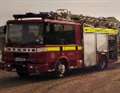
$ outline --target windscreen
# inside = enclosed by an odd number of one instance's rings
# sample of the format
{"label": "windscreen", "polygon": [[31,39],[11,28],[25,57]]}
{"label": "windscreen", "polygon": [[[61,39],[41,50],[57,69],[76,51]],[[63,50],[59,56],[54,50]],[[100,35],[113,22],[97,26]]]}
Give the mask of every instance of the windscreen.
{"label": "windscreen", "polygon": [[40,24],[9,24],[8,27],[8,41],[9,43],[24,44],[43,44],[43,32],[44,26],[43,28],[43,23],[38,23]]}

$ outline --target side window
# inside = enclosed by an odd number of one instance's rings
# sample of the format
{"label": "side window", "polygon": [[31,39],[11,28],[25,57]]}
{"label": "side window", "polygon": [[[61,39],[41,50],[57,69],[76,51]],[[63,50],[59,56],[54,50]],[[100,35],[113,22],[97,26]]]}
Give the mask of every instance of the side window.
{"label": "side window", "polygon": [[64,25],[58,24],[54,24],[54,26],[55,32],[59,32],[64,31]]}
{"label": "side window", "polygon": [[75,29],[74,25],[60,24],[55,24],[54,27],[55,31],[56,39],[59,44],[75,44]]}
{"label": "side window", "polygon": [[46,28],[45,37],[44,35],[45,41],[44,39],[45,44],[58,44],[58,41],[55,29],[55,24],[49,23],[46,24]]}
{"label": "side window", "polygon": [[65,39],[67,44],[75,44],[75,26],[73,25],[64,25],[64,31],[63,35],[64,33],[64,37]]}
{"label": "side window", "polygon": [[74,31],[74,26],[70,25],[64,25],[64,31]]}
{"label": "side window", "polygon": [[46,28],[46,41],[45,39],[46,43],[47,44],[75,44],[75,29],[74,25],[70,25],[60,24],[48,24]]}

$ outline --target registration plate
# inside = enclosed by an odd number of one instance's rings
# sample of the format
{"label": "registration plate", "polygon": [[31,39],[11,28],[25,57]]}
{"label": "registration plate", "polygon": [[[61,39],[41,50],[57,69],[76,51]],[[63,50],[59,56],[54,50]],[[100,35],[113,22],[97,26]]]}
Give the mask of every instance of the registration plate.
{"label": "registration plate", "polygon": [[24,58],[15,58],[15,61],[26,61],[26,59]]}

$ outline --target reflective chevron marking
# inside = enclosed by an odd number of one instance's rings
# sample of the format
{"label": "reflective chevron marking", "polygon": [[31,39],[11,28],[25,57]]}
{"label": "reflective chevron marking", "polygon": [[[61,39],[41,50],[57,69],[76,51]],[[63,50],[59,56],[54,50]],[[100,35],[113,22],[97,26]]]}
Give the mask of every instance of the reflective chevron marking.
{"label": "reflective chevron marking", "polygon": [[29,52],[36,52],[36,48],[16,48],[8,47],[4,49],[5,51],[10,52],[24,52],[22,53]]}

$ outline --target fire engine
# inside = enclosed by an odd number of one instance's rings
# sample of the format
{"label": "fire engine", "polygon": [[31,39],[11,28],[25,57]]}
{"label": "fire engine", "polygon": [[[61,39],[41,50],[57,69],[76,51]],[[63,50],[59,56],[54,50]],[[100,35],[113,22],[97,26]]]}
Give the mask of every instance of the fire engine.
{"label": "fire engine", "polygon": [[[86,67],[95,66],[100,70],[104,70],[107,66],[111,57],[110,56],[110,52],[113,48],[110,47],[110,42],[115,41],[117,41],[113,39],[117,37],[118,30],[114,29],[100,28],[96,28],[92,26],[87,26],[79,22],[77,22],[71,19],[65,14],[67,14],[71,15],[69,11],[65,12],[62,10],[58,10],[58,12],[45,12],[41,12],[37,14],[33,13],[19,14],[13,15],[14,19],[15,20],[8,20],[5,29],[6,36],[5,39],[5,44],[4,49],[2,52],[2,59],[4,63],[4,70],[8,71],[12,71],[15,70],[20,77],[23,77],[39,73],[41,74],[44,73],[52,72],[56,73],[54,75],[58,77],[63,77],[69,70],[73,69],[77,69]],[[61,15],[65,15],[62,18]]]}

